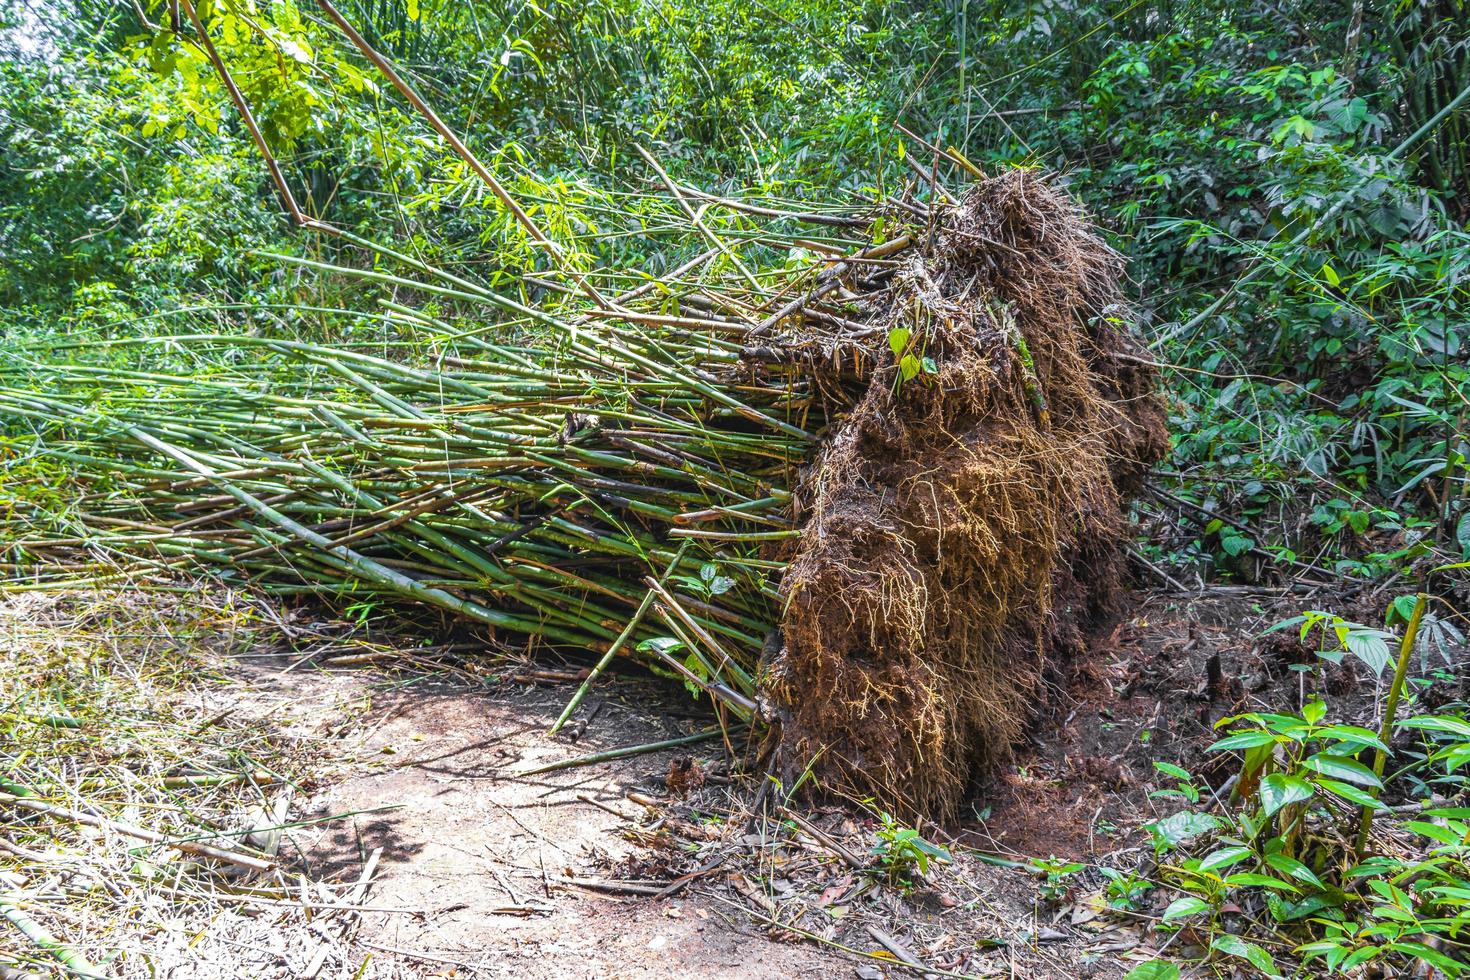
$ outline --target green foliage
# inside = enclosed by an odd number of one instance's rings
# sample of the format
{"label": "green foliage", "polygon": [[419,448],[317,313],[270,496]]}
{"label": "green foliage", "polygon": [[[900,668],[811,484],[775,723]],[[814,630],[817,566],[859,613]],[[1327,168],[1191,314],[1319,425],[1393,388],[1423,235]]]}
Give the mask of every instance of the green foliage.
{"label": "green foliage", "polygon": [[[1349,655],[1360,661],[1380,677],[1392,658],[1390,644],[1398,641],[1391,629],[1377,628],[1349,621],[1331,612],[1312,610],[1275,624],[1266,633],[1296,627],[1302,642],[1315,638],[1320,641],[1317,655],[1324,661],[1336,664]],[[1463,647],[1464,635],[1452,618],[1441,617],[1432,612],[1426,612],[1415,635],[1413,652],[1417,654],[1421,671],[1428,671],[1431,653],[1447,665],[1452,665],[1455,651]],[[1414,596],[1400,596],[1388,607],[1386,626],[1408,622],[1414,603]]]}
{"label": "green foliage", "polygon": [[[1432,804],[1429,792],[1455,793],[1464,783],[1458,771],[1470,762],[1470,724],[1462,710],[1404,717],[1394,727],[1420,739],[1418,749],[1392,749],[1366,727],[1334,722],[1324,701],[1313,698],[1296,713],[1251,712],[1220,721],[1226,732],[1210,749],[1240,756],[1231,805],[1206,814],[1186,809],[1150,825],[1166,882],[1178,893],[1162,915],[1164,925],[1191,924],[1211,935],[1210,953],[1245,960],[1266,976],[1285,975],[1264,945],[1250,938],[1290,939],[1305,971],[1344,975],[1370,962],[1389,970],[1411,960],[1455,978],[1464,974],[1462,933],[1470,918],[1470,809]],[[1304,639],[1311,631],[1333,640],[1337,648],[1379,669],[1387,662],[1391,632],[1359,626],[1327,613],[1311,613],[1278,626],[1300,624]],[[1396,843],[1380,853],[1366,852],[1337,829],[1344,811],[1352,815],[1363,808],[1377,813],[1376,836]],[[1224,930],[1228,911],[1259,909],[1269,926],[1237,935]],[[1420,805],[1390,808],[1378,798],[1389,784],[1423,801]],[[1412,613],[1413,597],[1391,606],[1390,621],[1402,621]],[[1389,776],[1364,758],[1378,752],[1397,761]],[[1180,767],[1159,765],[1162,772],[1189,787],[1194,781]]]}
{"label": "green foliage", "polygon": [[[691,256],[661,236],[669,216],[626,211],[625,185],[648,177],[631,144],[652,146],[676,179],[721,192],[825,202],[895,191],[935,161],[894,127],[895,120],[986,167],[1015,163],[1059,168],[1128,255],[1142,311],[1171,370],[1178,492],[1234,518],[1160,555],[1232,575],[1322,550],[1343,574],[1383,576],[1417,559],[1404,550],[1422,541],[1453,559],[1470,557],[1463,313],[1470,249],[1453,194],[1464,187],[1463,112],[1395,159],[1387,153],[1444,105],[1468,78],[1465,21],[1416,9],[1368,10],[1363,42],[1346,71],[1341,56],[1347,9],[1319,2],[1118,8],[1019,0],[954,5],[790,0],[763,2],[652,0],[454,5],[431,0],[347,0],[342,12],[403,67],[581,270],[642,265],[655,274]],[[167,29],[167,4],[146,4],[147,24],[128,8],[76,0],[49,50],[28,53],[0,42],[0,130],[12,152],[0,170],[0,304],[17,330],[41,320],[150,327],[139,314],[209,320],[208,327],[333,335],[384,329],[362,315],[377,299],[368,286],[284,273],[265,253],[335,257],[337,245],[294,233],[282,220],[258,159],[200,48]],[[201,3],[200,14],[306,211],[536,304],[557,299],[522,277],[548,272],[548,254],[334,31],[294,0]],[[932,375],[918,330],[895,350],[903,381]],[[729,215],[705,219],[737,243],[747,230]],[[958,188],[964,169],[941,161],[938,175]],[[1193,316],[1224,291],[1230,301],[1198,323]],[[1247,268],[1266,271],[1232,289]]]}
{"label": "green foliage", "polygon": [[185,137],[172,147],[141,135],[179,95],[177,88],[139,70],[120,55],[102,54],[42,69],[0,60],[0,90],[6,94],[0,113],[0,135],[9,150],[0,171],[0,248],[8,258],[0,270],[0,305],[56,306],[84,317],[109,319],[130,309],[155,307],[163,298],[194,290],[239,289],[251,272],[246,251],[269,240],[275,223],[259,200],[257,163],[246,144]]}
{"label": "green foliage", "polygon": [[1086,868],[1085,864],[1067,861],[1052,856],[1044,859],[1038,858],[1031,860],[1030,870],[1039,877],[1038,893],[1044,902],[1053,904],[1061,902],[1071,894],[1073,887],[1071,879]]}
{"label": "green foliage", "polygon": [[1149,960],[1134,967],[1125,975],[1124,980],[1179,980],[1181,974],[1178,966],[1163,960]]}
{"label": "green foliage", "polygon": [[700,566],[698,576],[682,575],[674,577],[674,581],[683,586],[685,590],[704,599],[707,599],[724,594],[734,587],[736,583],[734,579],[722,573],[719,564],[714,562],[706,562]]}
{"label": "green foliage", "polygon": [[912,886],[914,878],[928,875],[930,861],[949,862],[952,858],[948,850],[927,840],[915,829],[902,825],[888,811],[877,811],[880,825],[875,832],[875,843],[871,850],[886,878],[892,883],[906,888]]}
{"label": "green foliage", "polygon": [[1142,876],[1106,867],[1098,867],[1098,871],[1107,881],[1105,896],[1109,908],[1130,911],[1134,911],[1141,908],[1147,895],[1154,887],[1151,881]]}

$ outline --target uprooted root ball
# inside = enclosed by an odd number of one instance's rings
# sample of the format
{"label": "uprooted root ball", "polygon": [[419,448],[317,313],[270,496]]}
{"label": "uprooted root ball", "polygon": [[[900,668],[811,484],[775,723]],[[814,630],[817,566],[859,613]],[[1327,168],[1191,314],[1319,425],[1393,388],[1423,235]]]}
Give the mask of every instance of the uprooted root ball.
{"label": "uprooted root ball", "polygon": [[869,320],[880,328],[869,342],[866,386],[805,471],[797,497],[805,534],[785,576],[784,647],[769,665],[763,690],[767,711],[780,725],[780,752],[792,774],[810,764],[829,785],[935,817],[952,814],[974,776],[1006,757],[1038,699],[1047,663],[1081,652],[1090,626],[1106,614],[1118,591],[1125,527],[1121,504],[1168,445],[1154,371],[1139,360],[1122,316],[1120,259],[1094,234],[1073,202],[1041,179],[1019,170],[983,182],[940,220],[929,248],[913,250]]}

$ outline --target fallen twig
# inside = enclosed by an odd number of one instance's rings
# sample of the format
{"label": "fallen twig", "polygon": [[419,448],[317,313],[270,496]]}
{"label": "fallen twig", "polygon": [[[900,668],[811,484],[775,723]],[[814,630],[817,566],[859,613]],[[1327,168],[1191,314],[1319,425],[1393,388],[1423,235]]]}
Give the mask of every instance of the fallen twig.
{"label": "fallen twig", "polygon": [[657,897],[668,887],[668,883],[651,883],[647,884],[567,877],[552,878],[554,882],[610,894],[640,895]]}
{"label": "fallen twig", "polygon": [[60,817],[148,842],[170,847],[199,856],[233,864],[257,871],[266,871],[276,867],[277,861],[188,840],[173,840],[157,832],[86,813],[81,811],[7,793],[0,793],[0,802],[47,815]]}
{"label": "fallen twig", "polygon": [[640,755],[711,740],[721,737],[722,731],[717,728],[674,739],[610,750],[560,761],[526,771],[516,775],[526,777],[564,769],[571,768]]}
{"label": "fallen twig", "polygon": [[920,961],[914,953],[892,936],[876,926],[870,925],[866,929],[872,938],[901,961],[910,966],[924,970],[927,975],[932,975],[927,966]]}
{"label": "fallen twig", "polygon": [[653,896],[656,899],[660,900],[668,898],[682,890],[697,879],[723,866],[726,860],[725,855],[719,855],[706,862],[694,871],[680,877]]}
{"label": "fallen twig", "polygon": [[837,856],[855,870],[860,870],[866,865],[849,850],[799,814],[784,805],[780,805],[780,811],[806,834],[815,840],[823,847]]}

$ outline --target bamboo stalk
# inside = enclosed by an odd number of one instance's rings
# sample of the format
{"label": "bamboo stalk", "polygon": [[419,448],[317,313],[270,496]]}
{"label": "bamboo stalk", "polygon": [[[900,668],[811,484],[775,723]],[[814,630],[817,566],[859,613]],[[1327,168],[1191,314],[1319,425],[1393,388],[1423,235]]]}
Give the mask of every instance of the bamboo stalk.
{"label": "bamboo stalk", "polygon": [[106,975],[93,965],[80,953],[55,938],[43,927],[5,896],[0,894],[0,917],[16,929],[35,946],[57,959],[72,975],[90,980],[106,980]]}
{"label": "bamboo stalk", "polygon": [[[1390,739],[1412,652],[1427,603],[1427,594],[1419,591],[1402,640],[1384,711],[1384,715],[1380,731],[1380,741],[1386,745]],[[1355,849],[1359,860],[1364,855],[1371,832],[1375,807],[1363,806]],[[1381,778],[1385,769],[1387,753],[1381,748],[1375,750],[1373,769],[1375,776]],[[1379,790],[1370,786],[1367,791],[1376,800]]]}
{"label": "bamboo stalk", "polygon": [[[645,594],[636,611],[629,619],[623,630],[609,647],[582,682],[550,729],[549,734],[555,735],[569,719],[597,679],[607,667],[637,629],[653,600],[654,592],[651,587]],[[667,565],[663,574],[657,581],[661,583],[667,580],[682,559],[687,549],[687,543],[682,543],[673,560]]]}
{"label": "bamboo stalk", "polygon": [[255,871],[266,871],[275,867],[277,862],[239,851],[229,850],[190,840],[172,840],[164,835],[147,829],[100,817],[71,808],[50,804],[37,799],[0,791],[0,802],[42,814],[61,817],[68,820],[148,842],[170,847],[199,856],[240,866]]}
{"label": "bamboo stalk", "polygon": [[560,761],[519,773],[518,777],[527,777],[565,769],[600,763],[695,744],[720,738],[724,733],[723,729],[715,728],[689,735],[640,745],[609,750]]}

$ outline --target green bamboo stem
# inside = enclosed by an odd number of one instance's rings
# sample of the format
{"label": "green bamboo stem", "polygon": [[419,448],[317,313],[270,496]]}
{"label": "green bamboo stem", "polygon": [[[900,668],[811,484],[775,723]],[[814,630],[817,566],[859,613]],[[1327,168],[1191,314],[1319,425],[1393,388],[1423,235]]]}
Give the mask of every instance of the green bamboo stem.
{"label": "green bamboo stem", "polygon": [[61,963],[72,975],[90,980],[106,980],[106,974],[93,965],[80,953],[57,939],[6,896],[0,894],[0,918],[16,929],[37,948],[49,954]]}
{"label": "green bamboo stem", "polygon": [[[1419,592],[1402,640],[1384,711],[1384,715],[1380,731],[1380,741],[1387,745],[1390,738],[1410,659],[1427,601],[1427,593]],[[1359,860],[1364,855],[1371,831],[1375,808],[1366,805],[1362,812],[1355,850]],[[1373,769],[1375,775],[1381,779],[1385,769],[1387,753],[1381,748],[1375,750]],[[1376,801],[1379,789],[1370,787],[1367,791]]]}
{"label": "green bamboo stem", "polygon": [[[652,603],[654,592],[650,588],[644,595],[637,609],[629,619],[621,632],[579,686],[549,730],[549,734],[556,734],[570,718],[598,678],[605,670],[638,628]],[[658,581],[662,583],[667,580],[683,557],[687,547],[687,542],[681,544],[673,560],[669,562]]]}
{"label": "green bamboo stem", "polygon": [[[49,435],[44,453],[74,465],[71,503],[54,513],[27,500],[16,504],[41,544],[26,582],[51,586],[109,574],[86,548],[157,576],[195,563],[233,582],[250,582],[272,594],[399,595],[560,643],[607,651],[611,640],[625,646],[649,629],[632,571],[664,564],[667,574],[698,574],[687,538],[705,536],[728,549],[718,559],[748,568],[739,588],[708,604],[689,601],[682,606],[742,687],[774,608],[770,576],[781,567],[743,554],[771,536],[789,536],[780,519],[793,466],[809,451],[807,432],[782,421],[806,410],[799,390],[755,384],[716,384],[702,366],[737,358],[739,344],[700,336],[686,321],[631,311],[626,323],[581,321],[504,303],[499,323],[555,325],[558,343],[465,341],[459,354],[432,331],[454,332],[449,322],[384,300],[384,306],[416,341],[393,349],[431,353],[442,367],[436,372],[372,354],[389,344],[323,344],[202,332],[92,342],[86,351],[143,351],[165,342],[189,351],[204,367],[198,375],[160,373],[141,352],[129,363],[19,366],[0,355],[0,407]],[[407,256],[355,242],[450,287],[448,300],[485,308],[485,288]],[[740,290],[702,310],[756,310],[765,297]],[[569,412],[602,420],[582,438],[562,439]],[[372,273],[384,286],[423,287],[403,277]],[[210,362],[242,349],[259,352],[225,365]],[[26,572],[6,566],[10,589]],[[48,347],[53,352],[83,346],[66,340]],[[318,271],[358,272],[320,262]],[[160,466],[139,445],[169,461]]]}

